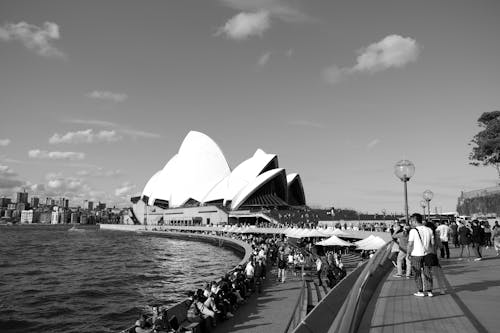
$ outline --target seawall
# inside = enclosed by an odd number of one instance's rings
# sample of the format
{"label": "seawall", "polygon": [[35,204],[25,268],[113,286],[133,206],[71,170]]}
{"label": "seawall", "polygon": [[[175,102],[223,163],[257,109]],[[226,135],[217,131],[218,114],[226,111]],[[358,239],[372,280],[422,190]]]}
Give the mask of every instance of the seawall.
{"label": "seawall", "polygon": [[247,243],[239,240],[221,236],[191,232],[169,231],[157,231],[147,230],[144,225],[133,225],[111,224],[100,224],[100,230],[109,230],[131,232],[136,232],[141,234],[145,234],[158,237],[162,237],[186,240],[189,241],[197,241],[209,243],[218,246],[224,247],[241,255],[242,258],[239,264],[246,264],[250,257],[252,252],[251,246]]}

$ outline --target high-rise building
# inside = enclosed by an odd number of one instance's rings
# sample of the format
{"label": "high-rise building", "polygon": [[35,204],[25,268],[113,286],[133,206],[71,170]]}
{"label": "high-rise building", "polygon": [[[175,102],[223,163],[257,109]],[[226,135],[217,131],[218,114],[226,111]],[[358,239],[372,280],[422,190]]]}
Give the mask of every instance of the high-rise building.
{"label": "high-rise building", "polygon": [[23,203],[27,204],[28,202],[28,193],[24,191],[22,192],[18,192],[16,198],[16,202],[19,203]]}
{"label": "high-rise building", "polygon": [[93,209],[93,203],[94,205],[93,201],[88,201],[86,207],[83,207],[86,209],[90,211],[94,210]]}
{"label": "high-rise building", "polygon": [[97,206],[97,210],[105,210],[106,208],[106,204],[104,203],[99,202]]}
{"label": "high-rise building", "polygon": [[31,205],[30,203],[31,208],[37,208],[39,207],[39,203],[40,201],[38,197],[32,197],[30,201]]}
{"label": "high-rise building", "polygon": [[0,207],[7,207],[10,203],[11,205],[11,199],[9,198],[4,197],[0,198]]}

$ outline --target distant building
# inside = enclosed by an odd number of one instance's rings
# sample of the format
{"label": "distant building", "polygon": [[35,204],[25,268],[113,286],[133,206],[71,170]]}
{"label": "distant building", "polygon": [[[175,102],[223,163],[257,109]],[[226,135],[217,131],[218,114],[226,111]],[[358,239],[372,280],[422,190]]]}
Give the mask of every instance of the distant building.
{"label": "distant building", "polygon": [[67,199],[63,197],[59,199],[59,204],[58,202],[59,207],[64,208],[66,208],[66,210],[69,206],[69,199]]}
{"label": "distant building", "polygon": [[51,223],[52,216],[52,212],[48,211],[45,211],[40,213],[40,217],[39,219],[40,223],[44,223],[49,224]]}
{"label": "distant building", "polygon": [[52,212],[51,217],[51,224],[59,224],[60,222],[60,214],[58,210],[56,209]]}
{"label": "distant building", "polygon": [[39,215],[35,212],[32,210],[24,210],[22,211],[21,212],[20,223],[25,224],[38,223],[38,219]]}
{"label": "distant building", "polygon": [[86,207],[83,207],[86,209],[90,211],[92,211],[94,207],[94,205],[93,201],[88,201]]}
{"label": "distant building", "polygon": [[9,203],[7,206],[8,209],[11,210],[15,210],[17,205],[14,203]]}
{"label": "distant building", "polygon": [[31,205],[30,203],[31,208],[38,208],[39,206],[40,199],[37,197],[32,197],[30,201]]}
{"label": "distant building", "polygon": [[16,202],[19,203],[23,203],[27,204],[28,202],[28,193],[24,191],[25,192],[18,192],[16,196]]}
{"label": "distant building", "polygon": [[11,205],[11,199],[9,198],[4,197],[0,198],[0,207],[6,208],[10,203]]}
{"label": "distant building", "polygon": [[97,210],[105,210],[106,208],[106,204],[104,203],[99,202],[97,206]]}
{"label": "distant building", "polygon": [[55,200],[49,197],[47,197],[46,200],[46,206],[54,206],[55,204]]}
{"label": "distant building", "polygon": [[18,202],[16,205],[16,210],[20,212],[21,211],[26,210],[28,208],[28,204],[23,202]]}
{"label": "distant building", "polygon": [[80,213],[78,212],[72,212],[71,214],[71,218],[70,220],[72,224],[80,223]]}

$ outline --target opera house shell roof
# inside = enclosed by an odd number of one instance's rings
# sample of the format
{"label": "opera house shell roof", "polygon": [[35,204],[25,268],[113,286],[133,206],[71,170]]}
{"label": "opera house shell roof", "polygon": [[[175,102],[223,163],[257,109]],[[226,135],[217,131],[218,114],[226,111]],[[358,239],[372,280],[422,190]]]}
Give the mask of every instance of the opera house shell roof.
{"label": "opera house shell roof", "polygon": [[244,161],[231,171],[221,150],[211,138],[201,132],[191,131],[185,138],[178,152],[166,164],[163,168],[154,174],[145,186],[142,195],[142,200],[149,205],[154,205],[165,208],[181,207],[187,205],[206,205],[213,204],[222,205],[232,210],[243,208],[270,206],[298,206],[305,205],[305,197],[300,177],[297,173],[287,175],[285,169],[279,167],[277,155],[266,153],[259,148],[253,156]]}

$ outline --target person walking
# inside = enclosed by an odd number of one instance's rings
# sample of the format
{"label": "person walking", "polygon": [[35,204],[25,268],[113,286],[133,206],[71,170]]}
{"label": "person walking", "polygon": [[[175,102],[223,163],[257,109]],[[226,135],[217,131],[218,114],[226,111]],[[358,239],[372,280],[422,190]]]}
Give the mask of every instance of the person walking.
{"label": "person walking", "polygon": [[286,277],[287,257],[285,253],[281,248],[278,254],[278,281],[279,281],[281,277],[281,283],[284,283],[286,278]]}
{"label": "person walking", "polygon": [[403,227],[402,231],[395,234],[393,237],[399,248],[398,256],[396,260],[397,274],[393,277],[403,277],[403,264],[406,263],[405,274],[407,279],[409,279],[411,275],[411,262],[409,253],[407,251],[409,234],[410,226],[408,225]]}
{"label": "person walking", "polygon": [[473,220],[472,223],[472,236],[473,248],[475,249],[477,256],[478,257],[473,260],[478,261],[482,260],[481,248],[483,243],[484,237],[484,229],[479,225],[479,221],[477,220]]}
{"label": "person walking", "polygon": [[[323,264],[321,259],[318,255],[318,258],[316,260],[316,268],[318,281],[318,285],[321,286],[322,286],[322,278],[321,280],[322,268]],[[500,232],[499,233],[500,235]]]}
{"label": "person walking", "polygon": [[500,256],[500,227],[495,227],[497,228],[493,228],[492,233],[492,238],[493,244],[497,253],[497,256]]}
{"label": "person walking", "polygon": [[410,231],[409,235],[407,252],[411,254],[411,264],[414,273],[417,290],[418,291],[413,294],[418,297],[422,297],[426,296],[424,292],[424,285],[423,278],[425,281],[425,285],[427,296],[431,297],[433,296],[432,290],[433,282],[432,272],[430,268],[424,264],[424,256],[429,253],[434,245],[434,237],[431,229],[423,225],[423,219],[421,214],[415,213],[410,216],[410,222],[413,227]]}
{"label": "person walking", "polygon": [[440,235],[436,230],[440,227],[436,227],[432,222],[429,221],[424,224],[432,230],[434,239],[434,245],[431,249],[430,254],[432,257],[432,259],[428,258],[426,261],[424,258],[424,265],[430,266],[433,275],[436,279],[438,289],[440,290],[440,294],[443,295],[446,293],[446,288],[445,277],[440,264],[437,256],[437,252],[438,248],[441,249],[441,254],[443,254],[443,246],[441,243],[441,239]]}
{"label": "person walking", "polygon": [[446,254],[446,259],[449,259],[450,257],[449,245],[450,227],[446,224],[440,221],[436,223],[438,224],[438,225],[435,231],[439,239],[441,244],[440,251],[440,258],[444,259]]}
{"label": "person walking", "polygon": [[461,222],[458,228],[458,235],[460,247],[461,249],[460,254],[460,258],[463,258],[463,252],[465,248],[467,248],[468,256],[469,258],[470,256],[470,250],[469,246],[471,241],[471,233],[469,228],[463,224]]}

